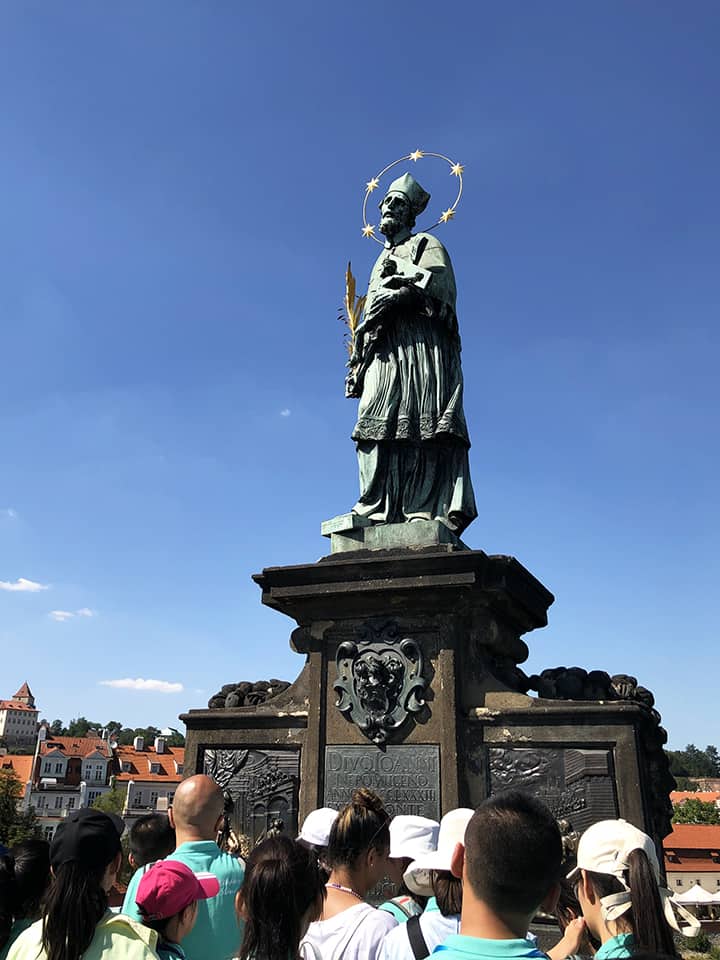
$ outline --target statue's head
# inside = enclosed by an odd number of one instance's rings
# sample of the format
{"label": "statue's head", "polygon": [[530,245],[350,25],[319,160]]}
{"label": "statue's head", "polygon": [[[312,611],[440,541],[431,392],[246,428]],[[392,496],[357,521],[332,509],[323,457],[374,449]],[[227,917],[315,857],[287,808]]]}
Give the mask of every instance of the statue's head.
{"label": "statue's head", "polygon": [[380,205],[381,216],[380,225],[380,231],[391,240],[395,237],[411,230],[415,224],[416,218],[427,206],[430,196],[410,174],[406,174],[391,183],[385,196]]}

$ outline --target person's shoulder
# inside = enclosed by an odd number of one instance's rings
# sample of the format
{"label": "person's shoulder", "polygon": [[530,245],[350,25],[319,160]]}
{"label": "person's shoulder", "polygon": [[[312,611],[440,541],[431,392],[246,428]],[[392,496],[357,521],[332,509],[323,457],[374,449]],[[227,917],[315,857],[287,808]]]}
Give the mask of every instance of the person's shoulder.
{"label": "person's shoulder", "polygon": [[42,940],[42,920],[38,920],[22,931],[9,947],[6,960],[25,960],[26,957],[38,957],[41,952],[44,957],[44,952],[41,948]]}

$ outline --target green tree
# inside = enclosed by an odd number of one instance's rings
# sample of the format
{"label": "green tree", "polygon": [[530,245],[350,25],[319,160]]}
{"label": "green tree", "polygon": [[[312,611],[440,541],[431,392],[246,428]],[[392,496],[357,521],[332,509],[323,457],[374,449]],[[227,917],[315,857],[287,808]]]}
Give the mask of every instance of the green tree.
{"label": "green tree", "polygon": [[695,798],[689,798],[674,808],[673,823],[684,824],[720,824],[720,812],[714,803],[710,802],[705,802]]}
{"label": "green tree", "polygon": [[0,843],[9,847],[23,840],[39,837],[40,833],[34,810],[23,812],[19,809],[19,804],[22,799],[24,792],[23,786],[14,770],[10,769],[1,769],[0,774]]}
{"label": "green tree", "polygon": [[65,735],[72,737],[81,738],[86,737],[90,729],[98,730],[102,730],[102,724],[87,719],[82,716],[77,718],[73,718],[65,731]]}
{"label": "green tree", "polygon": [[109,791],[99,796],[92,802],[92,807],[107,813],[113,813],[119,816],[121,815],[124,807],[127,790],[116,787],[114,787]]}
{"label": "green tree", "polygon": [[62,720],[58,719],[54,719],[50,725],[50,734],[55,737],[63,735],[64,728]]}

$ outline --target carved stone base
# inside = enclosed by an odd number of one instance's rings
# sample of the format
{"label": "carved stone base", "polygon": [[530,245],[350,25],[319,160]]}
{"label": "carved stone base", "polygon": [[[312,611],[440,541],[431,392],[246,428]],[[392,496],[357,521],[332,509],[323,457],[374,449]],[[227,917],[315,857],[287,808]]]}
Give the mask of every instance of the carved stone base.
{"label": "carved stone base", "polygon": [[[365,551],[442,548],[452,550],[468,550],[464,543],[443,523],[437,520],[416,520],[409,523],[381,524],[374,525],[364,518],[349,514],[324,523],[321,528],[324,536],[328,536],[331,541],[331,554]],[[346,517],[353,518],[345,528],[333,529]]]}

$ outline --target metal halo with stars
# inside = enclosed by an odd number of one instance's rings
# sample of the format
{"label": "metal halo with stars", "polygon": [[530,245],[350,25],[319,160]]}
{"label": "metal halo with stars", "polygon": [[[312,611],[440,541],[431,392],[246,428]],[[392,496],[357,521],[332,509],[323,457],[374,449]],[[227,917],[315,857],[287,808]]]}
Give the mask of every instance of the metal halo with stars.
{"label": "metal halo with stars", "polygon": [[441,224],[446,223],[453,219],[463,191],[463,177],[464,167],[459,163],[454,162],[446,156],[439,153],[417,150],[392,162],[384,168],[366,184],[365,192],[362,209],[363,224],[362,235],[383,245],[383,241],[375,236],[375,226],[367,222],[367,203],[370,196],[378,187],[381,178],[394,167],[409,160],[416,162],[424,157],[431,157],[443,160],[450,165],[450,175],[458,177],[458,190],[456,198],[450,207],[443,212],[438,220],[430,226],[426,228],[424,232],[429,232]]}

